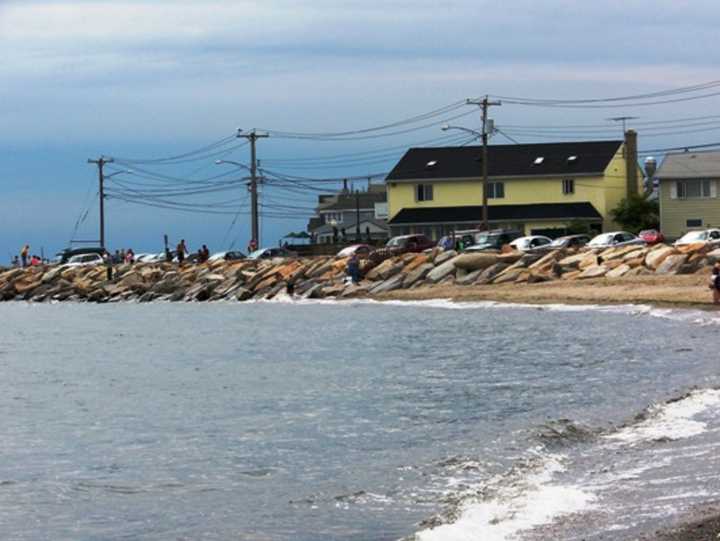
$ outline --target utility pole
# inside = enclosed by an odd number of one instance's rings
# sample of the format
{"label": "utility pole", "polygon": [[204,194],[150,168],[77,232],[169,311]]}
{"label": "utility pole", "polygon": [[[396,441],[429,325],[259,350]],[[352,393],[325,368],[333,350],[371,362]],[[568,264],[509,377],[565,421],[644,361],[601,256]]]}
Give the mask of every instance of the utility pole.
{"label": "utility pole", "polygon": [[492,120],[488,118],[488,110],[490,106],[501,106],[501,101],[490,101],[487,94],[483,99],[467,99],[466,103],[470,105],[477,105],[481,107],[482,131],[482,145],[483,149],[482,160],[483,192],[483,197],[482,220],[484,230],[489,231],[488,202],[488,150],[487,150],[489,134],[493,131],[492,124]]}
{"label": "utility pole", "polygon": [[99,193],[99,218],[100,222],[99,226],[100,230],[100,236],[99,240],[101,249],[105,249],[105,234],[104,211],[104,164],[113,163],[113,158],[108,158],[101,156],[97,159],[88,159],[88,163],[98,165]]}
{"label": "utility pole", "polygon": [[356,241],[359,243],[361,239],[360,224],[360,195],[359,190],[355,190],[356,222]]}
{"label": "utility pole", "polygon": [[259,226],[258,195],[257,185],[258,183],[257,173],[256,142],[257,138],[266,138],[270,135],[259,133],[254,129],[246,133],[239,129],[236,137],[246,138],[249,141],[251,149],[251,159],[250,170],[251,176],[250,181],[251,203],[251,222],[252,240],[255,242],[256,248],[260,249]]}

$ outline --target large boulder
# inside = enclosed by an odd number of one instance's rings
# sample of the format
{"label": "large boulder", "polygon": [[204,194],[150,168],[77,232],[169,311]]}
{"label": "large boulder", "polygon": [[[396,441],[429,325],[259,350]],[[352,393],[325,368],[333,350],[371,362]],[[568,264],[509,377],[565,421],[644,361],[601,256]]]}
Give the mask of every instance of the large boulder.
{"label": "large boulder", "polygon": [[493,265],[498,262],[498,254],[478,252],[476,253],[468,253],[462,254],[455,259],[455,267],[461,269],[472,272],[472,271],[483,270]]}
{"label": "large boulder", "polygon": [[668,246],[663,246],[660,248],[654,249],[647,254],[645,258],[645,266],[652,270],[656,270],[666,258],[676,253],[675,248]]}
{"label": "large boulder", "polygon": [[408,288],[419,282],[424,279],[427,275],[435,266],[431,263],[424,263],[418,267],[408,273],[404,275],[403,284],[403,288]]}
{"label": "large boulder", "polygon": [[486,284],[492,282],[493,279],[511,266],[507,263],[499,262],[482,271],[482,272],[476,281],[479,284]]}
{"label": "large boulder", "polygon": [[388,292],[402,287],[405,276],[397,274],[376,285],[371,289],[369,290],[370,294],[378,294]]}
{"label": "large boulder", "polygon": [[678,269],[686,262],[688,258],[688,254],[678,254],[674,255],[670,255],[665,258],[656,269],[656,273],[663,274],[672,274],[677,273]]}
{"label": "large boulder", "polygon": [[484,269],[479,269],[468,273],[464,276],[455,280],[458,285],[469,285],[474,283],[480,276],[484,271]]}
{"label": "large boulder", "polygon": [[591,267],[595,267],[599,265],[600,261],[597,254],[590,252],[586,253],[579,263],[578,267],[581,271]]}
{"label": "large boulder", "polygon": [[720,248],[718,248],[711,251],[706,254],[708,261],[710,264],[714,264],[719,261],[720,261]]}
{"label": "large boulder", "polygon": [[608,271],[605,275],[607,278],[614,279],[619,278],[623,276],[632,269],[628,264],[624,263]]}
{"label": "large boulder", "polygon": [[436,266],[438,266],[451,259],[458,255],[455,250],[448,250],[440,252],[434,257],[433,262]]}
{"label": "large boulder", "polygon": [[456,256],[452,259],[446,260],[441,264],[437,266],[427,274],[427,280],[433,283],[436,283],[455,272],[455,259],[462,256]]}
{"label": "large boulder", "polygon": [[572,255],[571,255],[562,259],[558,262],[563,268],[573,269],[577,269],[581,261],[585,258],[587,254],[582,252]]}
{"label": "large boulder", "polygon": [[524,268],[520,267],[516,267],[510,266],[502,272],[495,277],[492,281],[493,284],[499,284],[511,282],[515,282],[523,273],[530,273]]}
{"label": "large boulder", "polygon": [[366,279],[373,281],[383,281],[398,273],[403,269],[404,265],[402,262],[394,259],[387,259],[369,271],[365,276]]}
{"label": "large boulder", "polygon": [[585,268],[582,272],[578,277],[579,279],[583,279],[598,278],[604,276],[608,271],[607,267],[603,265],[596,265]]}

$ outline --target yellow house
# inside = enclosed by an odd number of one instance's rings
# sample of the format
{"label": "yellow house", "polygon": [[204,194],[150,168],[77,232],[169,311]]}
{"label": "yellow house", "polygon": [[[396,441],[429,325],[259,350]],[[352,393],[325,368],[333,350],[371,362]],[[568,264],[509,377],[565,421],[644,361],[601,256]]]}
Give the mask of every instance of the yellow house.
{"label": "yellow house", "polygon": [[[630,192],[637,193],[642,176],[636,157],[636,133],[629,130],[626,143],[621,140],[538,144],[494,145],[488,146],[488,211],[490,228],[516,228],[527,234],[543,234],[554,236],[565,234],[569,224],[581,221],[597,232],[618,229],[608,214]],[[479,227],[482,222],[483,185],[482,180],[482,146],[410,148],[387,176],[388,212],[391,235],[423,233],[434,239],[452,231]],[[629,176],[627,164],[631,164]]]}

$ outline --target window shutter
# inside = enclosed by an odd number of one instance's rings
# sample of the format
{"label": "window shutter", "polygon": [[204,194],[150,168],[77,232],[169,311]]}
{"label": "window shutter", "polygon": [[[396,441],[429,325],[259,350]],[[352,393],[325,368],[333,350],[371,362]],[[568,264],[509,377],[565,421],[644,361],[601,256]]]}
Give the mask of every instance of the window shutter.
{"label": "window shutter", "polygon": [[678,193],[677,187],[678,183],[677,181],[673,181],[669,184],[671,184],[670,197],[672,199],[677,199],[678,197]]}
{"label": "window shutter", "polygon": [[717,181],[715,180],[711,180],[710,183],[710,197],[713,198],[717,198]]}

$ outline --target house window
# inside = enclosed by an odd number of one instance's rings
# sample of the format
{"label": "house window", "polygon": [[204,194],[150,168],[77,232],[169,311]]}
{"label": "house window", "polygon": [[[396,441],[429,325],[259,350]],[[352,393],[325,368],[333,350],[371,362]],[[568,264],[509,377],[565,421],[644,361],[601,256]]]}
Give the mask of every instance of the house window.
{"label": "house window", "polygon": [[686,222],[686,226],[689,227],[702,227],[703,223],[703,219],[687,219]]}
{"label": "house window", "polygon": [[433,184],[417,184],[416,187],[416,201],[429,201],[433,200]]}
{"label": "house window", "polygon": [[562,191],[564,195],[571,195],[575,193],[574,186],[574,179],[564,179],[562,182]]}
{"label": "house window", "polygon": [[331,212],[325,214],[325,223],[328,224],[334,223],[339,224],[343,222],[343,213],[339,212]]}
{"label": "house window", "polygon": [[488,182],[488,199],[505,198],[504,191],[504,182]]}
{"label": "house window", "polygon": [[699,180],[691,180],[677,181],[676,183],[677,197],[681,199],[706,198],[711,198],[711,180]]}

